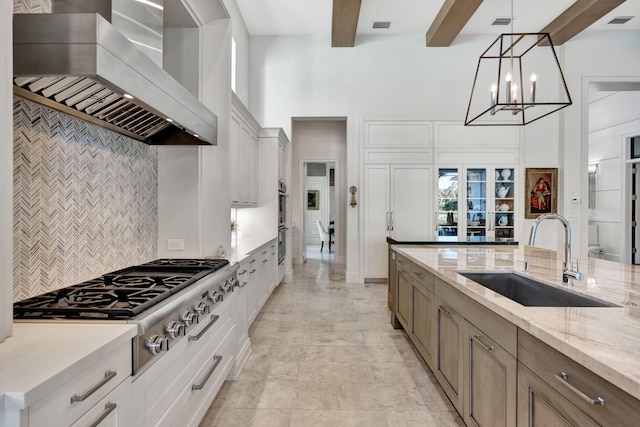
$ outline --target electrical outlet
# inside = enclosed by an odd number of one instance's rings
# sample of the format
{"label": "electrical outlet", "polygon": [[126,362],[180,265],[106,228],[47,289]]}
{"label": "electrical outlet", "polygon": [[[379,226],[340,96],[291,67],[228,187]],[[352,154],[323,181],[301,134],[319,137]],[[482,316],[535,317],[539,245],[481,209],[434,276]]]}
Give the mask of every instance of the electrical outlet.
{"label": "electrical outlet", "polygon": [[180,251],[184,250],[184,239],[167,239],[167,250],[170,251]]}
{"label": "electrical outlet", "polygon": [[574,214],[569,214],[571,215],[567,215],[566,218],[569,221],[578,221],[580,219],[579,216],[580,215]]}

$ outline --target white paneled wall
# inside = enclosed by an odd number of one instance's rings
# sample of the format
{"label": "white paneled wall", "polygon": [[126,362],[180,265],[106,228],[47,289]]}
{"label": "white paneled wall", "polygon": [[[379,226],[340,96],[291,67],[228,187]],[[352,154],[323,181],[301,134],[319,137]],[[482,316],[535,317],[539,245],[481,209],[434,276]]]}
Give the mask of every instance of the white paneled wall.
{"label": "white paneled wall", "polygon": [[628,167],[626,163],[628,148],[628,138],[633,135],[640,135],[640,92],[635,91],[627,92],[611,92],[592,95],[593,100],[589,105],[589,163],[597,163],[598,168],[595,180],[595,208],[589,210],[589,224],[596,224],[598,228],[599,243],[605,251],[605,258],[616,261],[624,261],[628,256],[625,237],[628,233],[625,226],[625,214],[630,196],[630,188],[625,185],[625,174]]}

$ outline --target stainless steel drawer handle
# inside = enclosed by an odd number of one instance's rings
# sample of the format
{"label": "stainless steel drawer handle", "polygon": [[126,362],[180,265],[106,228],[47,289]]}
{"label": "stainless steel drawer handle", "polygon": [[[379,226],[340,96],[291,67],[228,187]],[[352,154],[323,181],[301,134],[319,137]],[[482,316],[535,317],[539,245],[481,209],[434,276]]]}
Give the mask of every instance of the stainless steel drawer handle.
{"label": "stainless steel drawer handle", "polygon": [[256,272],[256,269],[253,269],[248,273],[252,274]]}
{"label": "stainless steel drawer handle", "polygon": [[248,282],[244,281],[242,281],[241,283],[240,281],[239,287],[244,287],[246,286]]}
{"label": "stainless steel drawer handle", "polygon": [[264,259],[263,258],[262,263],[265,263],[269,261],[268,259]]}
{"label": "stainless steel drawer handle", "polygon": [[244,275],[247,271],[248,270],[244,269],[237,274],[239,275]]}
{"label": "stainless steel drawer handle", "polygon": [[424,278],[424,274],[418,272],[414,272],[414,273],[418,278],[422,279]]}
{"label": "stainless steel drawer handle", "polygon": [[256,259],[251,259],[249,262],[249,264],[255,263],[256,261]]}
{"label": "stainless steel drawer handle", "polygon": [[556,378],[558,378],[561,382],[563,384],[570,390],[580,397],[580,398],[593,405],[598,405],[605,406],[605,402],[603,398],[599,397],[594,399],[590,397],[577,388],[572,384],[569,381],[568,375],[564,372],[560,372],[562,373],[556,374]]}
{"label": "stainless steel drawer handle", "polygon": [[444,305],[440,305],[439,308],[442,312],[444,312],[447,316],[452,317],[452,313],[446,309]]}
{"label": "stainless steel drawer handle", "polygon": [[104,378],[100,382],[84,393],[79,395],[75,393],[71,398],[71,403],[80,402],[84,401],[104,385],[111,380],[117,375],[117,371],[106,370]]}
{"label": "stainless steel drawer handle", "polygon": [[494,346],[490,344],[490,345],[485,344],[482,340],[483,337],[480,335],[474,335],[473,338],[483,347],[488,351],[490,351],[490,352],[495,350],[495,348]]}
{"label": "stainless steel drawer handle", "polygon": [[189,343],[191,341],[196,341],[200,339],[207,331],[209,329],[218,321],[219,317],[218,315],[212,315],[212,321],[204,327],[200,333],[196,335],[189,335],[188,339]]}
{"label": "stainless steel drawer handle", "polygon": [[262,251],[262,255],[264,255],[268,252],[266,250],[264,251]]}
{"label": "stainless steel drawer handle", "polygon": [[107,402],[105,406],[105,410],[100,417],[88,426],[89,427],[98,427],[117,407],[118,406],[114,403]]}
{"label": "stainless steel drawer handle", "polygon": [[222,359],[222,356],[214,356],[213,360],[215,361],[212,367],[208,372],[201,383],[199,384],[193,384],[192,387],[192,391],[199,390],[203,389],[206,383],[217,367]]}

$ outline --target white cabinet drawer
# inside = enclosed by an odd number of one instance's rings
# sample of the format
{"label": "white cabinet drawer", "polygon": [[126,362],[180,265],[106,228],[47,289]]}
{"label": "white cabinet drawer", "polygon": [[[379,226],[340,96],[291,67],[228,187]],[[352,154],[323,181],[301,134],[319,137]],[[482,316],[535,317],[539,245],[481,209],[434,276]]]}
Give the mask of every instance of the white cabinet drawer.
{"label": "white cabinet drawer", "polygon": [[197,426],[221,387],[233,365],[235,360],[233,355],[235,331],[234,325],[213,350],[204,352],[198,358],[194,364],[198,369],[195,375],[191,377],[190,381],[158,424],[158,427],[191,426]]}
{"label": "white cabinet drawer", "polygon": [[132,426],[132,410],[131,399],[132,387],[130,379],[126,379],[115,389],[111,392],[70,427],[85,427],[89,426],[104,427],[125,427]]}
{"label": "white cabinet drawer", "polygon": [[[187,336],[195,336],[202,333],[200,339],[190,341],[186,336],[182,339],[152,366],[133,381],[134,393],[133,399],[136,410],[134,423],[136,427],[157,425],[161,418],[166,416],[167,408],[173,407],[175,400],[184,389],[191,386],[190,380],[195,374],[206,362],[206,357],[211,354],[234,325],[231,316],[232,294],[227,294],[223,303],[218,305],[212,310],[212,314],[201,320],[197,328],[187,332]],[[203,334],[204,329],[213,322],[214,316],[220,316]]]}
{"label": "white cabinet drawer", "polygon": [[132,368],[132,343],[128,340],[107,356],[87,367],[74,378],[61,385],[54,394],[36,403],[29,408],[29,426],[69,426],[91,409],[110,392],[116,388],[124,379],[130,377]]}

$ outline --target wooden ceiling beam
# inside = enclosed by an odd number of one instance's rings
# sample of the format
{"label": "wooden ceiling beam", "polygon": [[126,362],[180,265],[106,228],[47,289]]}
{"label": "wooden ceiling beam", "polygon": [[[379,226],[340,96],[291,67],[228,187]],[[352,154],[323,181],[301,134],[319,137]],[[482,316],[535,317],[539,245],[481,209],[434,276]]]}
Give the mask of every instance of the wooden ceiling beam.
{"label": "wooden ceiling beam", "polygon": [[591,25],[621,4],[626,0],[578,0],[544,28],[540,32],[549,33],[554,45],[561,45]]}
{"label": "wooden ceiling beam", "polygon": [[333,0],[332,19],[332,34],[331,47],[354,47],[356,32],[362,0]]}
{"label": "wooden ceiling beam", "polygon": [[449,47],[454,40],[483,1],[484,0],[445,0],[445,1],[438,14],[432,23],[426,34],[426,47]]}

